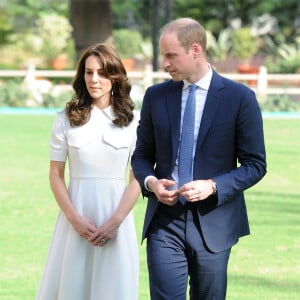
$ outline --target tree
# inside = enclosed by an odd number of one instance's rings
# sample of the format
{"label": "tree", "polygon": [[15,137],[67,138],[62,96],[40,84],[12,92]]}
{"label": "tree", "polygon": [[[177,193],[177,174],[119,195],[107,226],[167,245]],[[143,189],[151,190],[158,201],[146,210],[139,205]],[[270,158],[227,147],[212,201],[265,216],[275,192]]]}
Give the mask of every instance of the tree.
{"label": "tree", "polygon": [[[222,31],[230,26],[232,19],[239,18],[244,26],[250,26],[254,19],[266,13],[276,18],[278,29],[267,37],[272,40],[272,50],[284,43],[294,44],[296,39],[299,35],[299,22],[300,4],[299,0],[250,0],[246,1],[240,0],[158,0],[56,0],[43,0],[39,1],[29,0],[13,0],[0,1],[0,51],[9,46],[14,46],[16,50],[7,52],[11,57],[18,52],[22,55],[17,59],[12,59],[11,62],[24,61],[24,50],[17,46],[13,37],[17,34],[22,37],[33,28],[37,26],[37,20],[46,14],[57,14],[69,18],[74,29],[73,34],[78,55],[82,49],[96,42],[112,42],[112,29],[121,29],[138,30],[144,38],[152,38],[153,46],[153,66],[157,69],[158,43],[158,30],[171,18],[176,18],[184,16],[195,18],[218,39]],[[2,64],[7,63],[6,59],[2,59]],[[72,57],[74,51],[72,46]]]}
{"label": "tree", "polygon": [[77,57],[78,58],[82,50],[92,44],[99,42],[112,43],[112,32],[111,17],[110,0],[70,0],[70,21],[73,27],[73,34]]}

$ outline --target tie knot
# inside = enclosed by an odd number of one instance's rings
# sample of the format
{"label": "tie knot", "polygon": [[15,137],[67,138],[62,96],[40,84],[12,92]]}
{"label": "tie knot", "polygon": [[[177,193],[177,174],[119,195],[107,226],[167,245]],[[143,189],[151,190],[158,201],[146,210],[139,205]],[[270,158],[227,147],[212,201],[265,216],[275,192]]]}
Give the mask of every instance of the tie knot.
{"label": "tie knot", "polygon": [[196,84],[192,84],[190,85],[189,86],[189,93],[191,93],[195,92],[196,88],[197,90],[197,85]]}

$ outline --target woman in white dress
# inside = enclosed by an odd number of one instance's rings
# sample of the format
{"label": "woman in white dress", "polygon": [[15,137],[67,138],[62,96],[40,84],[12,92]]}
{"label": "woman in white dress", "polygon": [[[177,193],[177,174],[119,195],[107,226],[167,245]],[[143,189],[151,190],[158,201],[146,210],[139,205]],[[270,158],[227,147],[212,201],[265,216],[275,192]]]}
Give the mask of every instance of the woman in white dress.
{"label": "woman in white dress", "polygon": [[[73,84],[75,95],[66,105],[66,109],[58,114],[52,129],[50,144],[50,185],[60,210],[53,234],[45,267],[36,299],[47,300],[132,300],[138,299],[139,254],[132,209],[140,193],[140,188],[130,169],[129,184],[126,184],[126,177],[131,155],[135,146],[136,132],[139,117],[129,96],[131,87],[124,68],[119,57],[111,47],[103,44],[97,44],[86,49],[79,61]],[[67,158],[69,167],[69,181],[68,188],[65,179],[65,169]]]}

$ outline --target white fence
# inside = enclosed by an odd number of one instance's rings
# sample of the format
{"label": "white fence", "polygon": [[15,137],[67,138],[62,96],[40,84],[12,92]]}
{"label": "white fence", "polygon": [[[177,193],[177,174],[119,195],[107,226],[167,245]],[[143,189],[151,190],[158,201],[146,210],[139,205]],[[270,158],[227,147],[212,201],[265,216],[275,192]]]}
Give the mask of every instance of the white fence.
{"label": "white fence", "polygon": [[[300,74],[268,74],[267,67],[261,66],[258,74],[221,73],[222,75],[233,80],[241,82],[249,83],[249,81],[254,81],[256,85],[249,85],[257,94],[260,99],[269,95],[276,95],[280,94],[300,96]],[[0,78],[22,77],[29,85],[35,82],[35,87],[42,78],[62,78],[69,79],[69,83],[60,85],[62,90],[72,89],[70,83],[75,74],[75,70],[63,70],[59,71],[53,70],[36,70],[33,65],[26,70],[0,70]],[[152,67],[148,64],[143,71],[128,71],[128,76],[132,83],[137,83],[142,86],[143,90],[155,82],[159,82],[170,78],[169,74],[161,71],[155,72],[152,71]]]}

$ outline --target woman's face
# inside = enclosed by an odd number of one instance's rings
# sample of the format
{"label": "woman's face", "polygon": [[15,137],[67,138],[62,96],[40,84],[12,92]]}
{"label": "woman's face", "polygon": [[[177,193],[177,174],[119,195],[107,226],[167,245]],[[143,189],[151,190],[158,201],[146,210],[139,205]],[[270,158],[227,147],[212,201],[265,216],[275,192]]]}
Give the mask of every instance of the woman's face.
{"label": "woman's face", "polygon": [[87,90],[94,102],[98,102],[109,105],[110,101],[112,86],[112,81],[104,76],[103,71],[102,64],[100,60],[97,56],[91,55],[86,59],[85,66],[85,71],[84,78]]}

